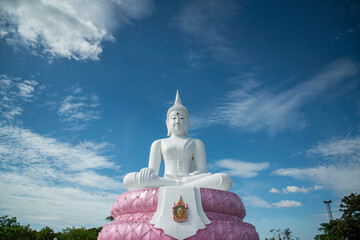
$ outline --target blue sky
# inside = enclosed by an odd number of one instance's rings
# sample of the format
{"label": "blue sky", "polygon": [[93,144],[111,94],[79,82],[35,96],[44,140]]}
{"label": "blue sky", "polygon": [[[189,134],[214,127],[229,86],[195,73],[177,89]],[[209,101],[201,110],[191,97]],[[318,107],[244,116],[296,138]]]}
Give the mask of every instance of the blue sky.
{"label": "blue sky", "polygon": [[116,196],[123,192],[122,179],[126,173],[139,170],[147,165],[150,146],[153,141],[166,136],[165,118],[167,110],[173,102],[178,88],[183,104],[189,109],[191,123],[190,136],[201,139],[206,146],[208,166],[211,172],[228,172],[233,176],[234,184],[231,190],[241,197],[247,209],[246,221],[255,225],[262,239],[272,236],[268,230],[289,227],[300,239],[312,239],[321,223],[328,220],[324,200],[332,200],[333,216],[339,217],[338,205],[342,197],[352,192],[360,192],[360,64],[360,4],[356,1],[152,1],[148,0],[20,1],[0,1],[0,176],[0,213],[18,217],[20,222],[38,229],[46,225],[58,230],[70,226],[103,226]]}

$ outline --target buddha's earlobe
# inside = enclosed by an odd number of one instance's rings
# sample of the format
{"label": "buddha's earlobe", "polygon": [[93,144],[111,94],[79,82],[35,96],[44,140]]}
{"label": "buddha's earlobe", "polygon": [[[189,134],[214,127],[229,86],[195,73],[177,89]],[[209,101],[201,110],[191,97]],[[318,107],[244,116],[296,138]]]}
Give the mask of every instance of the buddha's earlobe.
{"label": "buddha's earlobe", "polygon": [[167,136],[171,136],[171,132],[168,126],[168,120],[166,120],[167,134]]}

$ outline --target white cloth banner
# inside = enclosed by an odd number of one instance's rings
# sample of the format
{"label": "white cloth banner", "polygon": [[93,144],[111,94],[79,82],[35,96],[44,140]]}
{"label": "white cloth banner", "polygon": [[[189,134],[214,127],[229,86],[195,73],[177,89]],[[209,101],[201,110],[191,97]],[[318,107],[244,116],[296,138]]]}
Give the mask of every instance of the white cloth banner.
{"label": "white cloth banner", "polygon": [[[206,225],[211,223],[204,211],[202,206],[200,189],[193,187],[170,186],[168,187],[160,187],[159,191],[158,200],[158,204],[157,209],[154,215],[150,221],[150,223],[154,225],[155,228],[161,229],[168,235],[172,237],[180,240],[185,239],[192,236],[196,234],[199,229],[204,229]],[[180,223],[173,220],[172,208],[174,204],[178,202],[180,195],[182,200],[182,201],[187,204],[188,210],[188,221]]]}

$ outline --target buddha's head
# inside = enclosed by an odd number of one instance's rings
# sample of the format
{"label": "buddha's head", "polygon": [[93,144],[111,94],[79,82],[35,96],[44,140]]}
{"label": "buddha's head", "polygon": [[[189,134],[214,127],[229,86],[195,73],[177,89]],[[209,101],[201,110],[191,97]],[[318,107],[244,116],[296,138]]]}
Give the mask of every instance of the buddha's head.
{"label": "buddha's head", "polygon": [[168,136],[171,136],[171,134],[180,135],[188,135],[188,130],[190,123],[188,110],[182,104],[178,91],[177,90],[175,101],[173,106],[168,109],[166,123],[168,131]]}

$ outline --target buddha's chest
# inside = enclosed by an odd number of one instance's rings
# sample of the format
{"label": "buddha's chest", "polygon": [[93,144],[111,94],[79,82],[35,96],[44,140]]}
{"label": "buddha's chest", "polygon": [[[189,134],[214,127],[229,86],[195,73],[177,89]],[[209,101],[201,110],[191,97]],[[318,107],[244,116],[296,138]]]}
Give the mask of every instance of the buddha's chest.
{"label": "buddha's chest", "polygon": [[163,141],[161,144],[161,148],[162,154],[164,159],[170,159],[183,160],[183,161],[187,159],[191,160],[194,154],[195,148],[195,144],[193,140],[191,139],[182,139],[184,140],[172,141]]}

